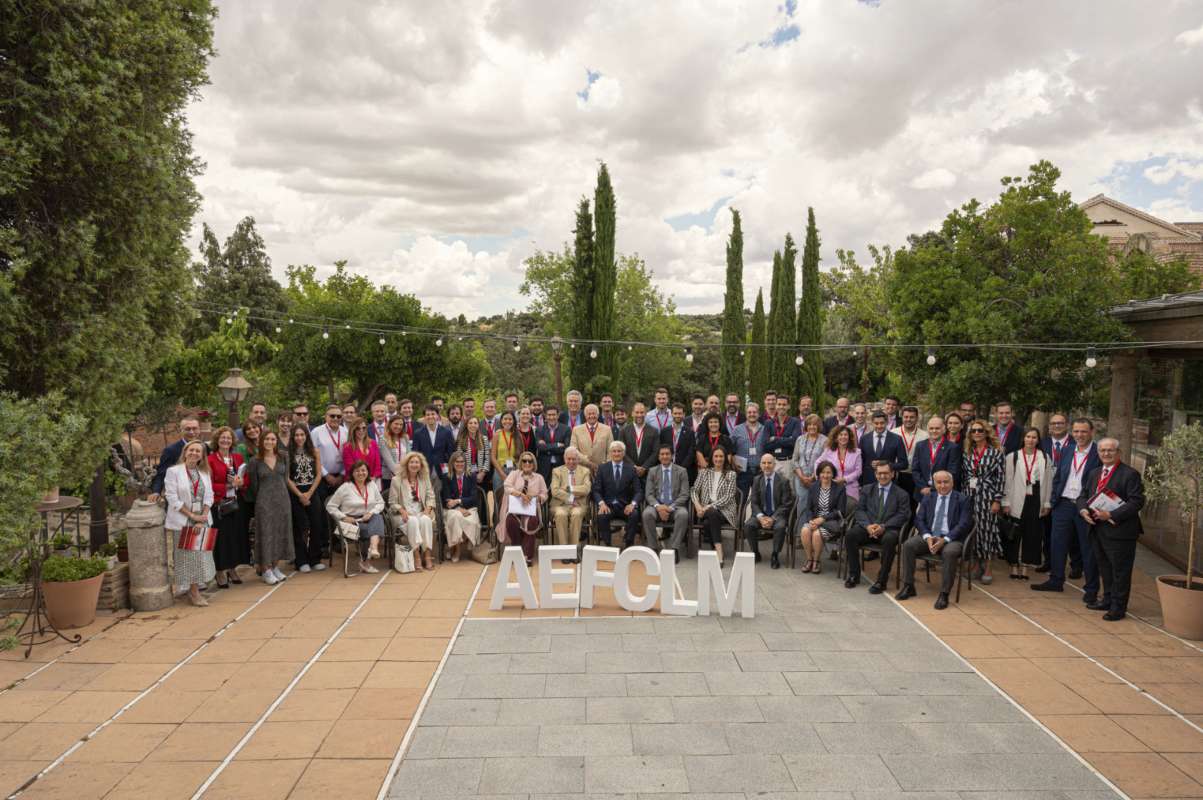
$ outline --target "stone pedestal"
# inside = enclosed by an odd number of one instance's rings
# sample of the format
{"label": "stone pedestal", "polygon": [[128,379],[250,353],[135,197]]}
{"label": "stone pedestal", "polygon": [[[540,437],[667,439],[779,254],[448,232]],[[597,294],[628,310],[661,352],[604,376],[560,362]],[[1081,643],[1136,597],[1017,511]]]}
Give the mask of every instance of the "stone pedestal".
{"label": "stone pedestal", "polygon": [[1143,351],[1124,351],[1115,353],[1112,357],[1110,403],[1107,431],[1108,435],[1119,441],[1121,457],[1126,461],[1130,460],[1132,446],[1139,359],[1144,355]]}
{"label": "stone pedestal", "polygon": [[129,597],[132,608],[136,611],[158,611],[172,606],[174,601],[171,585],[164,527],[165,511],[159,504],[139,500],[134,502],[132,509],[124,517],[128,541],[129,561]]}

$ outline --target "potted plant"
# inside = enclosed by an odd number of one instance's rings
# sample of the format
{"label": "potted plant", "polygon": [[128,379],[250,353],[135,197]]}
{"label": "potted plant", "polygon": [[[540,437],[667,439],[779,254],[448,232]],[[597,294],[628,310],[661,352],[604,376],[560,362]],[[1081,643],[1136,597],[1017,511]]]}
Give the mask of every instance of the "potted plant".
{"label": "potted plant", "polygon": [[129,562],[128,542],[127,531],[120,531],[115,538],[116,553],[118,562],[125,563]]}
{"label": "potted plant", "polygon": [[1203,640],[1203,582],[1193,575],[1194,569],[1196,539],[1203,500],[1203,426],[1196,422],[1187,426],[1181,426],[1163,440],[1155,461],[1146,472],[1146,493],[1149,499],[1176,505],[1182,522],[1188,527],[1188,538],[1186,575],[1161,575],[1156,580],[1165,629],[1185,639]]}
{"label": "potted plant", "polygon": [[108,567],[107,559],[100,556],[88,558],[69,558],[51,555],[42,565],[42,589],[49,619],[57,628],[62,629],[86,626],[95,619],[97,605],[105,571]]}
{"label": "potted plant", "polygon": [[109,541],[100,546],[97,550],[95,554],[105,558],[111,570],[118,561],[117,557],[118,551],[117,545],[113,541]]}
{"label": "potted plant", "polygon": [[65,533],[58,533],[51,539],[51,549],[55,555],[68,557],[73,543],[70,537]]}

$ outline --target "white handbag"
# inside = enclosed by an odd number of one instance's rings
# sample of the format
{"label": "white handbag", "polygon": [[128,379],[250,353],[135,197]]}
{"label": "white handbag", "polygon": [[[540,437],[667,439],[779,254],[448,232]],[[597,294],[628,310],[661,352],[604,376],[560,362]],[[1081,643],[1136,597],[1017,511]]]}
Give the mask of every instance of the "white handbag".
{"label": "white handbag", "polygon": [[357,523],[342,520],[338,523],[340,535],[347,540],[358,541],[359,537],[359,527]]}
{"label": "white handbag", "polygon": [[394,563],[394,569],[401,574],[410,573],[415,572],[415,562],[412,548],[407,545],[399,545],[395,548]]}

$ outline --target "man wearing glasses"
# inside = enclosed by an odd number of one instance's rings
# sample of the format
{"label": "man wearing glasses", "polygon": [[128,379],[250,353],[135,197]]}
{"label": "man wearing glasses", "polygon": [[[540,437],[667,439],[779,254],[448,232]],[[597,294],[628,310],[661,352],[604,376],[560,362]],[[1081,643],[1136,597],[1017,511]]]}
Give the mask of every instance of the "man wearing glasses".
{"label": "man wearing glasses", "polygon": [[312,433],[312,429],[310,425],[309,412],[307,405],[302,402],[293,406],[292,410],[293,424],[297,426],[303,426]]}
{"label": "man wearing glasses", "polygon": [[[1048,435],[1043,438],[1040,445],[1041,449],[1054,465],[1054,470],[1058,469],[1062,455],[1067,454],[1073,450],[1075,443],[1069,432],[1069,421],[1067,415],[1061,412],[1055,412],[1048,417]],[[1042,518],[1044,530],[1043,543],[1043,562],[1035,571],[1039,573],[1048,573],[1051,559],[1051,514]],[[1081,554],[1075,538],[1071,538],[1069,553],[1071,568],[1070,577],[1074,579],[1080,578],[1082,569]]]}

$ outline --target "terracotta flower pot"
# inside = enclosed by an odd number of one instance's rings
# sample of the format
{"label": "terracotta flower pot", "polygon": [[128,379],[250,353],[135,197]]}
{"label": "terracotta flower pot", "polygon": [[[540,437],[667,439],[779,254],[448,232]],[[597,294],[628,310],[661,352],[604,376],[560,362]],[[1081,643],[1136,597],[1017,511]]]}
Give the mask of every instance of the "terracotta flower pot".
{"label": "terracotta flower pot", "polygon": [[1203,579],[1194,579],[1192,589],[1186,588],[1186,578],[1182,575],[1166,575],[1157,577],[1157,587],[1165,629],[1171,633],[1188,640],[1203,640]]}
{"label": "terracotta flower pot", "polygon": [[42,581],[42,588],[50,621],[59,629],[83,627],[93,622],[96,616],[97,605],[104,578],[104,572],[91,578],[79,581],[59,582]]}

